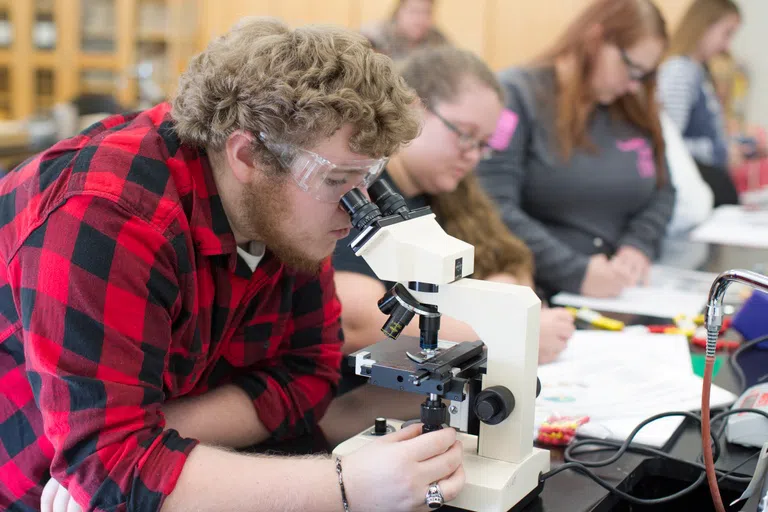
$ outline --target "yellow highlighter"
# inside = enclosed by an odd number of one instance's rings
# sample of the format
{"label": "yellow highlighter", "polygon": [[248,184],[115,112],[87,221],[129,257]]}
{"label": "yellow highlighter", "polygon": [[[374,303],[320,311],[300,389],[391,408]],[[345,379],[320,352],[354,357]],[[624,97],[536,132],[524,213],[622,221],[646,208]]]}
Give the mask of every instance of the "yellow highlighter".
{"label": "yellow highlighter", "polygon": [[625,325],[623,322],[602,315],[592,310],[585,308],[566,307],[567,310],[578,320],[584,321],[597,328],[607,330],[616,331],[620,331],[624,329]]}

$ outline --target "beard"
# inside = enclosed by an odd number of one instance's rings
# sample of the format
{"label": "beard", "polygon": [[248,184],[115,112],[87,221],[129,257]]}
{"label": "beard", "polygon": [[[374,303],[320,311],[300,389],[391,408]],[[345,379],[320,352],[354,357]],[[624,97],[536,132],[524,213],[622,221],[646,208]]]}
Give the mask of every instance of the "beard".
{"label": "beard", "polygon": [[298,240],[295,235],[291,235],[282,227],[291,224],[290,202],[287,197],[287,184],[285,180],[264,180],[258,184],[252,183],[244,187],[237,217],[243,221],[247,227],[244,232],[253,234],[255,239],[262,241],[275,257],[288,267],[295,270],[313,275],[319,274],[323,262],[329,255],[318,258],[307,253],[300,245],[303,240]]}

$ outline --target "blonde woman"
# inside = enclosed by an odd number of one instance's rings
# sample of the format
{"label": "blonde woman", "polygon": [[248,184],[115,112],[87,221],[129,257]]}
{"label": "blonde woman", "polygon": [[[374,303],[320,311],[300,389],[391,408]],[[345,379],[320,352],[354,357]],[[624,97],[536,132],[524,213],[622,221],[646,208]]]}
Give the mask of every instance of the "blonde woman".
{"label": "blonde woman", "polygon": [[753,149],[729,137],[723,107],[717,95],[707,63],[714,57],[728,51],[734,34],[741,24],[739,7],[731,0],[697,0],[692,3],[682,19],[671,39],[668,57],[659,70],[659,96],[665,110],[684,137],[687,148],[696,161],[702,176],[711,188],[715,197],[715,206],[738,203],[738,195],[728,169],[741,164]]}
{"label": "blonde woman", "polygon": [[[411,209],[431,204],[441,226],[450,234],[475,246],[475,278],[532,285],[532,256],[525,245],[506,228],[493,204],[478,184],[472,173],[478,162],[490,154],[488,141],[495,131],[502,109],[503,92],[493,73],[480,58],[468,51],[444,46],[417,51],[402,63],[401,72],[406,81],[417,93],[422,101],[424,121],[421,133],[416,139],[391,157],[383,175],[406,199]],[[336,286],[343,308],[342,323],[345,334],[345,352],[349,353],[379,340],[384,315],[378,311],[377,302],[386,289],[362,258],[356,257],[348,246],[353,234],[338,244],[332,261],[336,271]],[[573,330],[573,319],[562,309],[547,310],[542,315],[539,361],[550,362],[562,351]],[[440,335],[443,339],[458,341],[478,339],[469,326],[452,318],[442,318]],[[417,321],[407,327],[418,335]]]}
{"label": "blonde woman", "polygon": [[[468,51],[444,46],[419,50],[403,61],[400,70],[408,85],[416,91],[422,102],[423,125],[419,136],[391,157],[383,176],[405,199],[410,209],[431,205],[440,225],[450,234],[475,246],[475,278],[532,286],[532,259],[529,249],[506,228],[491,200],[479,186],[473,172],[478,162],[491,154],[490,142],[503,115],[508,120],[509,113],[503,114],[503,92],[494,74],[480,58]],[[343,308],[342,321],[345,338],[344,352],[349,353],[382,340],[381,328],[386,318],[377,308],[377,302],[391,284],[380,281],[362,258],[356,256],[347,245],[356,235],[352,234],[348,239],[339,243],[333,257],[336,289]],[[359,432],[377,416],[407,418],[418,417],[422,396],[365,385],[365,379],[343,373],[341,388],[344,394],[335,400],[321,426],[332,444]],[[544,363],[554,361],[565,347],[574,330],[574,319],[562,308],[544,308],[541,315],[539,362]],[[439,338],[452,341],[472,341],[478,338],[470,326],[456,319],[442,316]],[[414,321],[405,328],[405,334],[419,335],[418,322]],[[520,340],[510,339],[509,344]]]}

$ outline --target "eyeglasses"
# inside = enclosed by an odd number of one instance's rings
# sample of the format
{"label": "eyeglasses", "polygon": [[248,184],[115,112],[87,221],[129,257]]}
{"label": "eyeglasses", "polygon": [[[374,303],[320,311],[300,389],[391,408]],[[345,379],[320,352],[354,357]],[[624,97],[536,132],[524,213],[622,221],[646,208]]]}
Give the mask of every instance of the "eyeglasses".
{"label": "eyeglasses", "polygon": [[428,110],[440,120],[445,126],[447,128],[458,136],[458,147],[460,151],[465,152],[471,151],[477,149],[479,152],[481,160],[489,160],[493,155],[493,150],[487,142],[478,140],[473,136],[463,131],[454,124],[446,119],[441,115],[432,107],[428,107]]}
{"label": "eyeglasses", "polygon": [[640,82],[644,82],[649,80],[656,75],[656,68],[649,71],[645,69],[631,60],[623,47],[619,49],[620,54],[623,61],[626,66],[629,77],[632,81]]}
{"label": "eyeglasses", "polygon": [[265,133],[260,133],[259,138],[269,152],[273,154],[284,168],[289,171],[291,175],[300,188],[321,202],[338,203],[344,194],[356,188],[367,188],[379,177],[387,162],[388,158],[354,160],[341,164],[335,164],[318,154],[287,143],[280,143],[269,140]]}

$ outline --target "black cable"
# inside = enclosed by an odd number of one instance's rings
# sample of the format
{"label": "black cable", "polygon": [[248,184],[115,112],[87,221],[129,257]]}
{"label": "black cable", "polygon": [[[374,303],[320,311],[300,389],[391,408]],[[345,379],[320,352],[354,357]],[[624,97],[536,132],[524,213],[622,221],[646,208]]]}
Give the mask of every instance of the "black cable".
{"label": "black cable", "polygon": [[759,456],[762,450],[755,452],[723,475],[718,479],[718,483],[722,481],[742,467],[747,463],[753,459]]}
{"label": "black cable", "polygon": [[635,497],[618,489],[596,475],[589,469],[578,463],[571,462],[566,463],[551,471],[543,475],[540,480],[543,480],[567,469],[572,469],[595,481],[596,483],[610,492],[635,505],[657,505],[669,502],[681,497],[691,492],[705,480],[706,476],[703,472],[695,482],[688,487],[674,494],[665,497],[652,499],[643,499]]}
{"label": "black cable", "polygon": [[746,381],[746,377],[743,370],[737,360],[740,354],[750,349],[756,345],[765,341],[768,341],[768,335],[765,335],[743,343],[729,356],[729,363],[731,367],[736,375],[739,382],[739,387],[743,392],[746,388],[747,383]]}
{"label": "black cable", "polygon": [[[701,421],[700,415],[687,411],[673,411],[655,415],[641,422],[623,442],[594,439],[579,441],[568,446],[565,450],[564,456],[566,463],[540,476],[541,482],[565,470],[573,470],[589,478],[610,492],[635,505],[658,505],[676,500],[695,490],[706,478],[705,468],[702,462],[703,455],[699,455],[696,462],[677,458],[655,448],[630,444],[641,429],[653,421],[667,417],[682,416],[697,422]],[[638,498],[618,489],[592,472],[590,468],[601,467],[613,464],[627,451],[644,455],[650,455],[699,469],[701,473],[693,483],[680,491],[660,498],[646,499]],[[760,449],[729,471],[715,470],[720,476],[719,481],[726,480],[741,483],[749,482],[752,478],[733,476],[734,472],[760,453]],[[768,419],[768,413],[754,409],[732,409],[712,416],[709,422],[713,424],[735,414],[750,413],[758,414]],[[595,453],[603,451],[616,451],[610,458],[594,461],[580,461],[576,457],[584,453]],[[713,450],[713,457],[716,462],[721,452],[720,441],[725,432],[725,421],[716,434],[712,434]],[[586,446],[596,446],[600,448],[578,451]]]}

